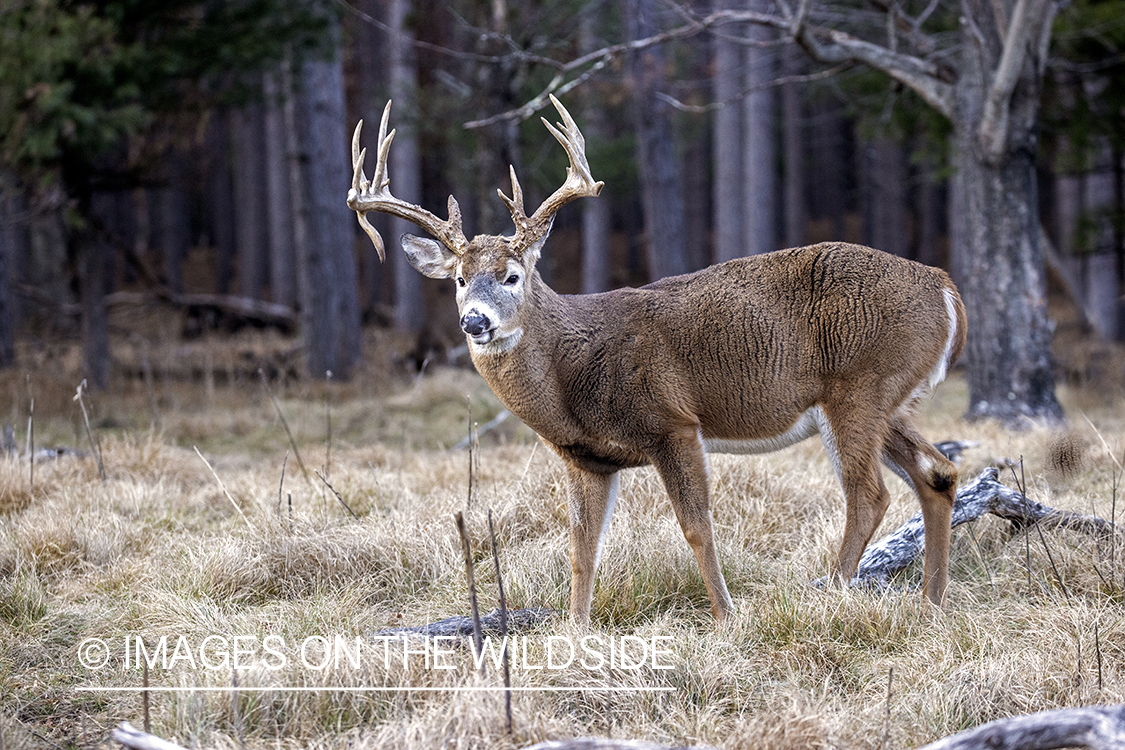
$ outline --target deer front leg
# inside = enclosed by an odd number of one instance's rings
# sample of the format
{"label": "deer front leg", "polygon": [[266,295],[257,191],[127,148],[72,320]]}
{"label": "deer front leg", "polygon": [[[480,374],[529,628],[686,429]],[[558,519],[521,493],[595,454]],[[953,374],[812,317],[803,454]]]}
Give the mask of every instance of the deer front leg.
{"label": "deer front leg", "polygon": [[605,534],[609,527],[617,497],[619,482],[617,473],[603,474],[591,472],[567,463],[570,517],[570,556],[572,568],[571,601],[570,607],[572,622],[584,627],[588,624],[592,600],[594,578]]}
{"label": "deer front leg", "polygon": [[733,612],[733,605],[719,564],[714,540],[709,502],[708,474],[698,428],[693,427],[670,435],[649,455],[665,486],[675,513],[685,537],[694,553],[703,576],[716,620],[721,621]]}

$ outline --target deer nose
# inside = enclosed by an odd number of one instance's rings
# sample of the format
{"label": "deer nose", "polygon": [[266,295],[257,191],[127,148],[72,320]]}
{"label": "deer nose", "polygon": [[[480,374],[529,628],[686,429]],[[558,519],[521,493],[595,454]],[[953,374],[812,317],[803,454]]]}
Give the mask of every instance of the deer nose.
{"label": "deer nose", "polygon": [[478,336],[492,329],[493,325],[488,317],[476,311],[471,311],[462,317],[460,321],[460,326],[465,333],[471,336]]}

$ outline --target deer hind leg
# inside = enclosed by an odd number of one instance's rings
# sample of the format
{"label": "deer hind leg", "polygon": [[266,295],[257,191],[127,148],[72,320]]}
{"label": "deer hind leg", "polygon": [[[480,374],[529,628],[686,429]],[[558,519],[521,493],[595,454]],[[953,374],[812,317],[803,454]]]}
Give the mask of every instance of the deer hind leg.
{"label": "deer hind leg", "polygon": [[698,429],[694,427],[670,434],[656,450],[650,452],[649,457],[660,475],[685,538],[693,550],[705,582],[715,619],[721,621],[733,612],[733,605],[719,564],[714,540],[710,508],[707,466]]}
{"label": "deer hind leg", "polygon": [[951,519],[958,478],[957,468],[919,434],[908,411],[901,409],[889,419],[889,432],[884,445],[884,461],[898,474],[908,481],[918,496],[923,516],[925,536],[923,592],[925,597],[938,607],[942,605],[947,587],[951,530]]}
{"label": "deer hind leg", "polygon": [[881,418],[869,417],[842,409],[825,409],[825,419],[818,420],[822,441],[836,470],[845,495],[846,507],[846,519],[843,539],[833,573],[833,579],[839,584],[844,584],[852,578],[864,550],[883,518],[889,504],[889,494],[883,481],[878,461],[885,434],[885,421]]}
{"label": "deer hind leg", "polygon": [[587,471],[567,463],[566,467],[568,476],[570,519],[570,555],[572,570],[571,599],[570,606],[572,621],[581,626],[588,625],[593,593],[594,576],[600,557],[604,537],[609,527],[617,497],[619,482],[618,473],[602,474]]}

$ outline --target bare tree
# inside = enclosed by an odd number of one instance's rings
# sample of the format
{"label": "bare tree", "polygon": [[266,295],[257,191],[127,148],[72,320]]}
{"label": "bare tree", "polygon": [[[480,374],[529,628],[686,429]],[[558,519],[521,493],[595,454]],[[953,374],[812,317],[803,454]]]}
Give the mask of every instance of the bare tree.
{"label": "bare tree", "polygon": [[[807,219],[805,195],[805,133],[802,100],[798,84],[789,81],[781,89],[784,174],[784,243],[788,248],[805,245],[805,226]],[[800,69],[800,52],[791,45],[784,50],[782,61],[783,71],[787,77],[797,76]]]}
{"label": "bare tree", "polygon": [[[650,47],[634,54],[629,61],[629,75],[632,86],[634,127],[637,141],[637,159],[640,174],[649,274],[654,279],[683,274],[689,270],[686,252],[681,170],[672,125],[669,105],[655,96],[665,88],[668,61],[659,47]],[[654,34],[657,28],[657,3],[653,0],[623,0],[629,38],[638,39]]]}
{"label": "bare tree", "polygon": [[235,245],[238,263],[241,292],[244,296],[261,300],[267,282],[269,259],[266,241],[266,193],[263,189],[262,178],[265,173],[263,149],[264,124],[262,105],[254,101],[231,112],[231,137],[233,149]]}
{"label": "bare tree", "polygon": [[[342,62],[338,55],[330,60],[307,60],[300,67],[298,89],[292,115],[286,124],[296,128],[295,159],[298,179],[293,192],[300,284],[302,338],[304,342],[305,370],[309,376],[323,378],[328,370],[341,379],[347,376],[360,355],[360,317],[354,247],[353,223],[345,204],[336,198],[342,192],[346,194],[349,174],[338,165],[348,163]],[[339,27],[332,15],[333,37],[338,41]]]}
{"label": "bare tree", "polygon": [[[582,278],[581,291],[585,294],[601,292],[609,289],[610,236],[612,227],[611,204],[608,193],[600,201],[584,201],[581,206],[582,214]],[[605,142],[609,133],[603,109],[592,92],[587,92],[583,120],[591,143]],[[596,45],[596,16],[587,10],[580,21],[580,44],[583,50],[592,50]]]}
{"label": "bare tree", "polygon": [[[390,79],[391,97],[399,114],[395,141],[396,147],[391,154],[390,172],[395,182],[395,190],[405,200],[420,204],[422,195],[421,160],[417,139],[418,100],[417,95],[416,64],[413,46],[414,38],[406,22],[413,6],[410,0],[391,0],[389,7],[389,26],[387,50]],[[399,327],[416,333],[421,331],[425,324],[421,277],[413,271],[404,253],[392,252],[395,322]],[[391,218],[391,241],[397,243],[399,237],[415,230],[413,225],[401,219]]]}
{"label": "bare tree", "polygon": [[890,134],[880,133],[862,143],[860,172],[864,188],[861,192],[863,199],[863,241],[870,246],[903,257],[909,257],[910,242],[908,220],[907,188],[909,181],[907,158],[904,146]]}
{"label": "bare tree", "polygon": [[712,40],[713,64],[712,86],[717,107],[712,119],[713,197],[713,226],[714,238],[713,259],[717,262],[733,259],[744,254],[742,225],[743,199],[741,76],[742,70],[742,45],[730,36],[735,30],[731,29],[724,33],[716,34]]}
{"label": "bare tree", "polygon": [[269,262],[269,282],[272,300],[288,307],[295,307],[297,300],[297,274],[294,250],[290,187],[287,170],[284,109],[292,94],[290,86],[282,85],[282,81],[289,83],[289,77],[281,68],[289,69],[287,60],[278,70],[266,72],[263,77],[264,106],[263,111],[264,144],[265,206]]}
{"label": "bare tree", "polygon": [[[743,103],[744,114],[743,129],[743,254],[750,255],[765,253],[778,249],[777,215],[778,201],[776,113],[777,115],[777,90],[771,85],[777,74],[776,36],[767,27],[752,25],[747,32],[751,43],[746,49],[746,88],[748,92]],[[751,0],[751,10],[761,13],[773,10],[773,0]]]}

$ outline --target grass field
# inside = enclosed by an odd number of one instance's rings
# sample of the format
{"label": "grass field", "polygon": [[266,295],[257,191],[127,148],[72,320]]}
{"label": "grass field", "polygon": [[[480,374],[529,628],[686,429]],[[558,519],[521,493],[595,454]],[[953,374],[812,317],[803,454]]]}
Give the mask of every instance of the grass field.
{"label": "grass field", "polygon": [[[570,594],[562,465],[513,419],[480,437],[470,505],[468,452],[448,449],[466,434],[468,403],[480,424],[502,409],[472,371],[434,367],[416,381],[373,366],[348,384],[313,385],[283,378],[270,383],[309,475],[302,473],[268,393],[233,353],[208,355],[197,383],[170,384],[159,371],[86,398],[107,478],[101,479],[66,368],[47,359],[2,382],[18,447],[25,446],[29,393],[36,395],[36,446],[73,446],[83,453],[30,464],[23,455],[0,459],[0,747],[109,747],[108,731],[121,720],[143,724],[141,694],[79,689],[141,686],[135,639],[143,639],[151,685],[186,689],[149,694],[152,732],[190,747],[506,748],[581,734],[754,748],[909,748],[1004,715],[1125,700],[1125,549],[1072,532],[1012,536],[1006,523],[990,517],[955,531],[949,606],[937,613],[921,602],[917,567],[903,575],[892,592],[819,590],[808,583],[828,572],[843,528],[843,498],[818,440],[763,457],[712,457],[711,485],[720,557],[738,611],[732,622],[716,627],[695,562],[652,469],[627,471],[599,571],[589,644],[625,643],[625,664],[564,663],[567,645],[581,642],[563,615],[527,634],[512,668],[514,731],[506,732],[502,693],[436,689],[497,686],[503,679],[491,663],[482,677],[467,650],[414,641],[412,655],[368,637],[374,631],[468,613],[464,568],[452,515],[466,512],[482,610],[498,603],[485,515],[491,509],[508,606],[565,609]],[[924,408],[924,433],[932,439],[975,439],[960,468],[966,480],[994,462],[1022,461],[1030,497],[1052,506],[1116,517],[1114,480],[1125,445],[1125,405],[1119,395],[1061,388],[1072,426],[1069,436],[962,423],[966,389],[956,373]],[[915,513],[918,504],[898,480],[888,476],[893,502],[879,536]],[[87,668],[97,661],[90,638],[109,647],[105,667]],[[636,668],[641,643],[660,654]],[[231,696],[233,681],[241,687],[273,688]],[[415,688],[380,693],[347,688]]]}

